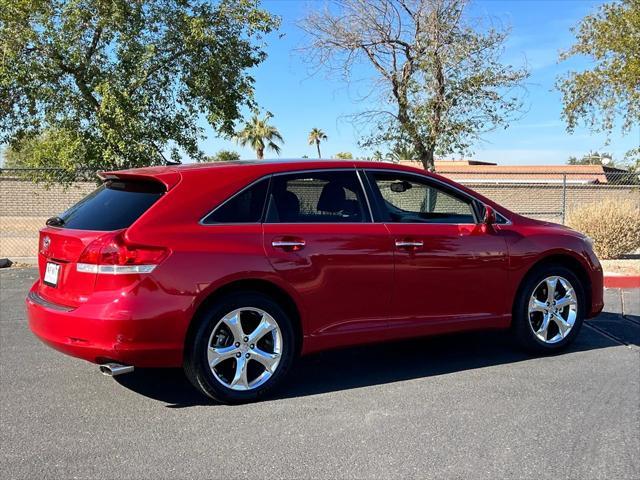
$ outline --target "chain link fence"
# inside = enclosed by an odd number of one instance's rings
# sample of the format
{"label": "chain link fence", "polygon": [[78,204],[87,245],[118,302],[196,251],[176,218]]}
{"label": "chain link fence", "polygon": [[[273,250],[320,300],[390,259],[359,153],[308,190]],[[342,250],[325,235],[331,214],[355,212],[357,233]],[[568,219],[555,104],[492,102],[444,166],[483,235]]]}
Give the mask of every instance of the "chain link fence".
{"label": "chain link fence", "polygon": [[533,218],[564,224],[568,213],[580,207],[608,200],[618,201],[630,200],[640,207],[640,177],[638,173],[622,171],[595,170],[591,173],[577,172],[504,171],[494,172],[450,171],[438,173],[470,188],[516,213]]}
{"label": "chain link fence", "polygon": [[[530,217],[564,224],[568,212],[573,209],[607,200],[630,200],[640,207],[640,179],[637,173],[593,169],[592,173],[578,172],[558,172],[555,166],[553,172],[542,172],[538,169],[530,171],[496,172],[462,170],[458,171],[443,171],[439,173],[467,186],[513,211]],[[95,171],[82,171],[71,175],[67,172],[51,169],[0,169],[0,258],[9,258],[15,261],[36,256],[38,232],[48,218],[64,211],[95,189],[99,180]]]}

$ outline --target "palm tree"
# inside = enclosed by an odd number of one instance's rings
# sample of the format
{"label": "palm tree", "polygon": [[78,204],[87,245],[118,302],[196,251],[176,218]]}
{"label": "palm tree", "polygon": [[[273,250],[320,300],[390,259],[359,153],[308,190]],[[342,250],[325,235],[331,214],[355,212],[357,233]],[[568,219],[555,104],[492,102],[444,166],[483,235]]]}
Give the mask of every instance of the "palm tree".
{"label": "palm tree", "polygon": [[262,160],[264,156],[265,149],[270,149],[279,155],[281,148],[276,142],[284,143],[283,138],[276,128],[267,122],[273,116],[268,113],[261,120],[257,115],[253,115],[250,121],[246,123],[243,129],[236,134],[236,140],[242,146],[249,145],[252,149],[256,151],[257,159]]}
{"label": "palm tree", "polygon": [[321,141],[326,141],[328,137],[321,129],[317,128],[313,128],[309,134],[308,141],[309,145],[315,144],[317,149],[318,158],[322,158],[321,157],[320,145]]}

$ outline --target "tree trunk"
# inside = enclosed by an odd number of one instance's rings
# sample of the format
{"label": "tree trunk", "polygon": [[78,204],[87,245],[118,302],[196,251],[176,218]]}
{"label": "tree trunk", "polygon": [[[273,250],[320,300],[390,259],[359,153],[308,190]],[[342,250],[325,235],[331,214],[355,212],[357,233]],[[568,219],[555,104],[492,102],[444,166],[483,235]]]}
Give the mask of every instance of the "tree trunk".
{"label": "tree trunk", "polygon": [[318,156],[319,159],[321,159],[320,142],[319,140],[316,140],[316,144]]}
{"label": "tree trunk", "polygon": [[398,103],[398,112],[397,117],[398,121],[413,144],[415,151],[425,170],[429,171],[433,171],[434,167],[434,149],[431,145],[435,142],[430,142],[426,144],[423,138],[419,133],[418,128],[409,114],[406,86],[394,82],[393,93]]}
{"label": "tree trunk", "polygon": [[435,171],[434,157],[434,153],[433,149],[428,149],[425,151],[425,155],[420,158],[421,161],[424,169],[428,171]]}
{"label": "tree trunk", "polygon": [[258,148],[257,150],[256,148],[257,159],[259,160],[263,160],[264,156],[264,149],[262,148]]}

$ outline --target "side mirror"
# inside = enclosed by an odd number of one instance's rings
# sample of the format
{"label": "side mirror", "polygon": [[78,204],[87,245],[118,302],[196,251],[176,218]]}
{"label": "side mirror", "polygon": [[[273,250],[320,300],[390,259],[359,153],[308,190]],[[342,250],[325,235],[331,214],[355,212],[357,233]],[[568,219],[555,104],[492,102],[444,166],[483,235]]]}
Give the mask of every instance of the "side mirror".
{"label": "side mirror", "polygon": [[485,205],[484,217],[482,223],[487,226],[491,226],[495,224],[496,222],[496,216],[495,212],[491,206]]}
{"label": "side mirror", "polygon": [[397,193],[403,193],[412,188],[412,184],[406,181],[398,181],[400,182],[395,182],[390,185],[390,188],[392,192]]}

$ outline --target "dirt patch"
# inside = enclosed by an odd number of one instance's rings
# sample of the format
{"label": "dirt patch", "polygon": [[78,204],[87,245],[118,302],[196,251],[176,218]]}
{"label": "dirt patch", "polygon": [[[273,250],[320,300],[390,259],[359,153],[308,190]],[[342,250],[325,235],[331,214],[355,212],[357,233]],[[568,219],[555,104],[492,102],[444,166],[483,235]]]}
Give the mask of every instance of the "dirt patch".
{"label": "dirt patch", "polygon": [[605,274],[610,273],[620,275],[640,275],[640,258],[636,259],[632,259],[603,260],[601,261]]}

